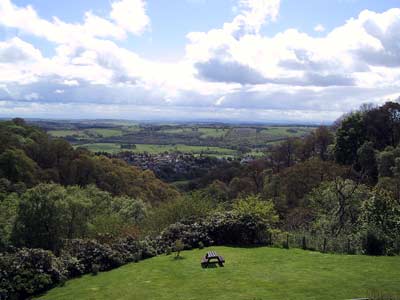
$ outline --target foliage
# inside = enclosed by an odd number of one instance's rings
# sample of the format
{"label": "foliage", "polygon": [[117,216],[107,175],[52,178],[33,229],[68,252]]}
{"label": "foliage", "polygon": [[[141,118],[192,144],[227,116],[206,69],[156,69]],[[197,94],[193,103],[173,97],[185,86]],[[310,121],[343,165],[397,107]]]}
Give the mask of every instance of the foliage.
{"label": "foliage", "polygon": [[[18,246],[37,247],[57,251],[61,248],[64,239],[82,238],[91,236],[96,237],[111,235],[114,239],[122,235],[127,227],[135,225],[142,221],[146,213],[146,206],[141,200],[137,200],[126,197],[113,197],[109,193],[101,191],[94,186],[82,188],[75,186],[65,188],[56,184],[40,184],[23,194],[19,200],[14,202],[18,204],[13,226],[12,237],[14,244]],[[5,207],[10,201],[4,201],[0,204]],[[6,224],[0,228],[8,228],[11,226]]]}
{"label": "foliage", "polygon": [[97,265],[100,271],[105,271],[119,266],[123,264],[123,260],[119,252],[113,250],[110,246],[105,244],[101,244],[94,240],[69,240],[63,249],[63,253],[65,253],[70,256],[78,258],[79,263],[84,267],[84,273],[92,272],[93,265]]}
{"label": "foliage", "polygon": [[376,157],[376,151],[373,147],[372,142],[366,142],[358,149],[357,154],[358,158],[357,159],[357,163],[364,181],[365,182],[371,185],[376,184],[378,177],[378,169]]}
{"label": "foliage", "polygon": [[365,113],[364,120],[364,125],[367,137],[367,139],[373,143],[375,149],[381,150],[389,146],[395,147],[399,144],[400,138],[400,104],[395,102],[388,102],[381,106],[373,108],[369,110]]}
{"label": "foliage", "polygon": [[4,177],[8,179],[13,182],[24,182],[29,185],[33,185],[37,180],[38,171],[36,163],[25,154],[25,152],[19,149],[8,149],[0,154],[0,177]]}
{"label": "foliage", "polygon": [[183,241],[179,239],[175,241],[174,246],[174,250],[176,253],[176,258],[180,258],[180,254],[182,250],[183,251],[185,246],[183,242],[181,242]]}
{"label": "foliage", "polygon": [[183,244],[186,249],[196,248],[199,244],[199,243],[203,243],[203,245],[208,245],[213,244],[208,232],[207,223],[199,222],[201,223],[192,223],[188,224],[176,223],[169,226],[157,237],[157,241],[159,252],[163,252],[169,248],[174,248],[174,242],[178,240],[182,241]]}
{"label": "foliage", "polygon": [[33,248],[41,248],[55,251],[61,247],[62,239],[67,237],[68,223],[67,211],[68,204],[65,189],[60,186],[54,185],[49,185],[41,184],[23,194],[19,203],[17,215],[14,226],[12,238],[16,246],[25,246]]}
{"label": "foliage", "polygon": [[364,237],[366,253],[375,255],[392,254],[400,254],[400,203],[390,195],[390,193],[384,190],[379,189],[375,189],[369,199],[363,203],[363,211],[362,218],[365,235]]}
{"label": "foliage", "polygon": [[367,187],[350,180],[345,180],[338,178],[336,180],[322,183],[319,187],[313,190],[308,197],[315,214],[314,229],[329,236],[338,236],[342,234],[354,234],[358,232],[360,227],[360,218],[361,206],[365,199],[367,199],[369,195],[369,191]]}
{"label": "foliage", "polygon": [[0,253],[4,249],[11,245],[11,235],[17,213],[18,202],[19,200],[18,196],[14,193],[7,195],[4,200],[0,200]]}
{"label": "foliage", "polygon": [[13,184],[21,182],[30,187],[41,182],[53,182],[65,185],[73,185],[86,186],[92,184],[115,195],[124,195],[151,203],[158,203],[176,198],[178,194],[176,190],[159,180],[150,171],[142,171],[135,167],[130,166],[123,161],[102,156],[96,156],[84,149],[75,149],[67,142],[60,139],[52,139],[45,133],[37,128],[28,125],[22,120],[18,119],[12,121],[0,122],[0,178],[5,178]]}
{"label": "foliage", "polygon": [[336,140],[334,150],[335,159],[338,163],[345,164],[351,164],[355,162],[357,158],[357,152],[360,146],[363,145],[366,140],[366,130],[364,126],[363,119],[363,115],[359,112],[351,114],[341,122],[341,124],[336,133]]}
{"label": "foliage", "polygon": [[63,263],[50,252],[39,249],[28,249],[24,248],[13,252],[0,254],[0,299],[7,299],[9,298],[24,299],[29,296],[46,290],[65,280],[67,275],[67,271],[64,267]]}
{"label": "foliage", "polygon": [[182,222],[188,223],[189,222],[195,222],[205,218],[212,210],[216,209],[216,203],[214,203],[213,199],[209,197],[207,193],[202,191],[197,191],[179,198],[175,200],[164,203],[152,208],[144,220],[143,225],[145,232],[152,235],[156,235],[158,234],[171,224]]}
{"label": "foliage", "polygon": [[31,249],[23,248],[0,254],[0,299],[24,299],[31,295],[35,295],[63,282],[67,279],[82,275],[88,273],[96,274],[100,271],[104,271],[109,270],[130,262],[135,262],[143,258],[152,257],[148,256],[149,250],[145,248],[145,244],[131,238],[120,239],[111,244],[103,244],[93,240],[79,240],[81,239],[68,240],[64,247],[60,256],[56,257],[52,252],[39,249]]}

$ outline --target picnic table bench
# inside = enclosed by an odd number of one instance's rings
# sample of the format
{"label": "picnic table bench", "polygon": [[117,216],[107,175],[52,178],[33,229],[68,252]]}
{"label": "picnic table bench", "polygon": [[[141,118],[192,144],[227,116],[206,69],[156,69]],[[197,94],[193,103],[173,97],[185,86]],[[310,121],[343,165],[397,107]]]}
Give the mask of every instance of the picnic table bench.
{"label": "picnic table bench", "polygon": [[206,253],[206,255],[202,258],[201,263],[201,265],[206,268],[207,268],[210,263],[212,263],[217,262],[219,266],[223,267],[225,262],[224,258],[216,253],[215,251],[210,251]]}

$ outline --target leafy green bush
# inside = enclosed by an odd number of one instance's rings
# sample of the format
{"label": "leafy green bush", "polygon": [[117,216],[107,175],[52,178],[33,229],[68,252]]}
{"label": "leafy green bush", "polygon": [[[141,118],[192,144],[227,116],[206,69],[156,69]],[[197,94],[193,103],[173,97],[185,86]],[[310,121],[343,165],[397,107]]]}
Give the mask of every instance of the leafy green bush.
{"label": "leafy green bush", "polygon": [[167,247],[172,247],[175,240],[181,240],[185,245],[185,249],[198,248],[200,241],[203,245],[210,245],[214,244],[223,245],[229,244],[234,245],[269,244],[271,243],[268,232],[275,227],[278,219],[272,203],[268,201],[261,201],[258,197],[251,196],[240,200],[234,204],[233,210],[225,212],[217,212],[207,217],[203,221],[185,224],[181,223],[176,223],[166,228],[157,239],[158,247],[158,252],[164,252]]}
{"label": "leafy green bush", "polygon": [[143,259],[150,258],[155,256],[160,253],[162,253],[165,251],[158,251],[157,242],[154,240],[147,237],[144,240],[140,241],[141,257]]}
{"label": "leafy green bush", "polygon": [[56,257],[49,251],[38,249],[29,249],[23,248],[11,253],[4,253],[0,254],[0,299],[23,299],[51,288],[56,285],[66,280],[68,273],[62,261]]}
{"label": "leafy green bush", "polygon": [[207,245],[211,244],[212,242],[208,234],[208,230],[204,223],[198,223],[194,222],[196,223],[188,224],[176,223],[171,225],[165,229],[157,239],[158,249],[159,252],[165,252],[165,249],[173,247],[176,240],[182,240],[183,244],[185,245],[185,249],[196,248],[200,242]]}
{"label": "leafy green bush", "polygon": [[198,244],[198,248],[201,249],[203,249],[204,248],[204,244],[201,240]]}
{"label": "leafy green bush", "polygon": [[176,253],[176,258],[180,258],[180,252],[183,251],[185,246],[181,239],[174,241],[174,250]]}
{"label": "leafy green bush", "polygon": [[93,264],[91,268],[91,273],[94,277],[95,276],[99,273],[100,269],[100,265],[96,264]]}
{"label": "leafy green bush", "polygon": [[64,266],[68,273],[68,278],[71,278],[79,276],[85,273],[85,269],[83,264],[78,260],[79,259],[68,254],[67,254],[60,256],[60,259],[64,265]]}
{"label": "leafy green bush", "polygon": [[278,220],[272,201],[263,201],[257,196],[249,196],[239,200],[235,203],[232,211],[217,213],[211,216],[205,224],[208,230],[208,234],[213,241],[217,244],[247,245],[256,244],[271,244],[270,234],[268,232],[272,229],[274,229]]}
{"label": "leafy green bush", "polygon": [[125,261],[124,262],[124,257],[120,252],[113,249],[108,245],[100,243],[94,240],[83,240],[75,239],[67,242],[63,251],[65,253],[70,256],[76,257],[80,263],[83,267],[85,273],[90,273],[94,264],[98,265],[100,271],[104,271],[112,269],[122,265]]}
{"label": "leafy green bush", "polygon": [[367,254],[378,255],[387,255],[400,254],[400,204],[396,198],[388,191],[377,188],[372,193],[371,197],[364,202],[361,218],[363,225],[364,232],[363,243],[364,249]]}
{"label": "leafy green bush", "polygon": [[137,262],[143,258],[143,253],[145,252],[142,247],[143,245],[137,240],[133,238],[129,237],[122,239],[120,239],[110,245],[113,250],[119,253],[119,255],[123,263],[133,262]]}

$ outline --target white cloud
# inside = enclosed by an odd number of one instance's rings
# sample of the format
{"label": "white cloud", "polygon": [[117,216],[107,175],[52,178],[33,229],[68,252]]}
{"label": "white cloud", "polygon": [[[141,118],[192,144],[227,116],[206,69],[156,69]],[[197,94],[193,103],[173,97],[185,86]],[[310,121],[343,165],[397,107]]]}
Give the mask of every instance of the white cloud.
{"label": "white cloud", "polygon": [[261,27],[269,22],[278,20],[280,0],[237,0],[237,15],[229,22],[207,32],[189,32],[185,58],[176,63],[163,63],[148,61],[132,51],[119,46],[118,41],[129,34],[140,34],[149,27],[150,21],[147,16],[145,1],[122,0],[111,4],[110,19],[100,17],[91,12],[86,12],[82,23],[71,24],[56,18],[49,21],[40,17],[32,6],[19,7],[6,0],[0,0],[0,25],[21,30],[28,34],[44,38],[54,44],[56,54],[52,57],[46,57],[32,45],[18,38],[0,42],[0,95],[1,115],[42,116],[50,111],[57,115],[60,108],[74,116],[121,117],[144,119],[154,117],[187,118],[191,112],[194,118],[210,118],[250,120],[333,120],[343,112],[357,107],[362,103],[393,98],[400,89],[400,9],[394,9],[381,13],[366,11],[329,32],[320,34],[318,38],[290,28],[273,36],[262,36]]}
{"label": "white cloud", "polygon": [[314,27],[314,31],[319,32],[324,32],[326,30],[324,26],[322,24],[318,24]]}
{"label": "white cloud", "polygon": [[28,101],[34,100],[38,100],[39,98],[39,94],[34,92],[31,93],[24,96],[24,99]]}
{"label": "white cloud", "polygon": [[79,86],[79,82],[76,80],[63,80],[62,83],[67,86]]}
{"label": "white cloud", "polygon": [[16,6],[9,0],[0,0],[0,24],[7,27],[16,28],[25,32],[48,40],[60,44],[69,43],[73,42],[78,43],[88,39],[98,37],[103,38],[124,39],[127,32],[135,34],[140,34],[149,24],[149,19],[146,14],[144,2],[140,0],[124,0],[113,2],[112,5],[111,17],[116,23],[106,19],[95,15],[91,12],[86,12],[83,23],[67,23],[54,16],[51,22],[40,17],[32,6],[20,7]]}
{"label": "white cloud", "polygon": [[120,27],[129,32],[135,34],[140,34],[150,26],[150,20],[146,13],[146,5],[144,0],[119,0],[112,3],[112,10],[110,16]]}
{"label": "white cloud", "polygon": [[15,37],[8,41],[0,42],[0,63],[25,63],[31,61],[37,61],[42,59],[42,55],[41,52],[30,44],[25,42],[19,38]]}

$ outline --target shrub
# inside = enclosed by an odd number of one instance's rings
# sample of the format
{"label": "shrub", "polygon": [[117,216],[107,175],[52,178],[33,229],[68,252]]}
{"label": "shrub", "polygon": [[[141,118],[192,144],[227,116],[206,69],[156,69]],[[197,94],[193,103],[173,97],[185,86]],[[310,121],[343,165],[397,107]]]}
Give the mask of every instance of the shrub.
{"label": "shrub", "polygon": [[271,236],[268,232],[274,228],[277,218],[272,202],[262,201],[256,197],[250,196],[245,199],[238,201],[232,211],[214,213],[201,222],[195,222],[190,224],[178,223],[173,224],[166,228],[157,239],[158,249],[158,253],[164,253],[168,247],[173,247],[174,240],[182,240],[185,249],[190,249],[199,247],[201,241],[202,246],[215,244],[222,245],[228,244],[235,245],[271,244]]}
{"label": "shrub", "polygon": [[168,247],[173,247],[174,242],[177,240],[182,240],[185,249],[188,250],[192,248],[196,248],[199,244],[201,242],[208,245],[212,243],[212,242],[209,236],[207,227],[205,223],[193,223],[191,224],[175,223],[166,228],[157,239],[158,247],[160,253],[165,251]]}
{"label": "shrub", "polygon": [[63,253],[70,256],[76,257],[81,265],[83,265],[84,273],[88,273],[92,271],[92,265],[95,264],[99,265],[99,270],[104,271],[112,269],[122,265],[125,262],[121,253],[117,251],[112,249],[109,245],[101,244],[94,240],[86,240],[74,239],[76,240],[71,240],[66,243]]}
{"label": "shrub", "polygon": [[100,269],[100,265],[96,264],[93,264],[91,268],[91,273],[94,277],[95,276],[99,273]]}
{"label": "shrub", "polygon": [[113,250],[118,252],[120,256],[123,263],[134,262],[141,260],[143,255],[143,251],[141,243],[137,240],[131,237],[126,237],[128,238],[120,239],[117,241],[110,245]]}
{"label": "shrub", "polygon": [[140,247],[142,254],[141,258],[143,259],[150,258],[155,256],[159,253],[164,253],[164,251],[157,251],[157,242],[147,237],[144,240],[140,241]]}
{"label": "shrub", "polygon": [[271,241],[269,233],[268,235],[269,225],[260,219],[256,216],[249,214],[241,214],[234,212],[226,212],[224,213],[219,213],[212,216],[205,225],[207,228],[209,237],[217,244],[222,245],[226,244],[235,245],[271,244]]}
{"label": "shrub", "polygon": [[54,256],[51,252],[39,249],[29,249],[23,248],[11,253],[4,253],[0,254],[0,299],[24,299],[32,295],[45,291],[62,282],[66,279],[68,272],[65,268],[61,260]]}
{"label": "shrub", "polygon": [[76,277],[82,275],[85,271],[84,266],[77,258],[67,254],[61,256],[60,259],[64,265],[64,266],[67,271],[67,277],[70,278]]}
{"label": "shrub", "polygon": [[203,249],[204,248],[204,244],[201,240],[198,244],[198,248],[201,249]]}
{"label": "shrub", "polygon": [[174,250],[176,253],[176,258],[179,258],[180,256],[180,252],[184,250],[184,246],[185,246],[181,239],[177,240],[176,240],[174,244]]}
{"label": "shrub", "polygon": [[167,255],[171,255],[172,253],[172,248],[170,247],[166,247],[165,254]]}

